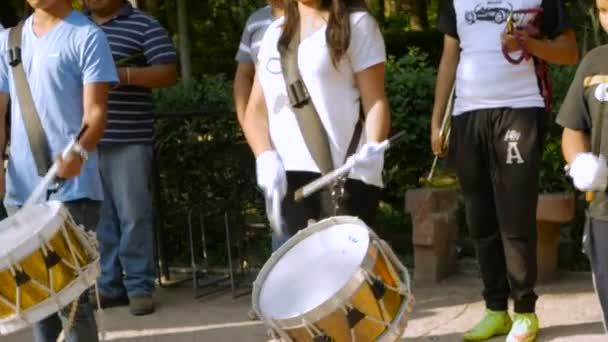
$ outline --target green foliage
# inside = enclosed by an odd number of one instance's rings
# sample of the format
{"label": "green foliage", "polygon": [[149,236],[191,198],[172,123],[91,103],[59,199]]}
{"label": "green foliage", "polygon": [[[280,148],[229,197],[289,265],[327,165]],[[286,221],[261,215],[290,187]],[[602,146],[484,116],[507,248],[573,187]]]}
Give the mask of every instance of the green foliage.
{"label": "green foliage", "polygon": [[541,166],[541,177],[540,192],[571,192],[572,187],[564,175],[564,162],[561,150],[561,136],[562,128],[555,123],[555,115],[558,111],[565,96],[576,71],[576,66],[551,66],[550,70],[553,86],[553,109],[554,113],[549,114],[547,120],[547,132],[545,142],[543,158]]}
{"label": "green foliage", "polygon": [[[233,113],[229,110],[231,102],[231,85],[223,76],[208,76],[189,85],[181,84],[175,87],[155,92],[155,103],[158,110],[162,114],[156,125],[156,143],[157,157],[160,163],[160,185],[166,237],[164,244],[168,248],[167,255],[182,261],[187,258],[187,223],[189,212],[192,213],[196,231],[198,232],[199,215],[204,215],[207,232],[207,239],[212,242],[209,255],[223,262],[222,255],[210,252],[215,249],[220,252],[226,250],[217,243],[224,240],[223,213],[228,210],[233,230],[242,227],[241,212],[254,210],[261,206],[259,194],[255,185],[255,173],[253,156],[243,138]],[[195,115],[184,117],[179,114],[184,111],[194,111]],[[204,108],[223,108],[223,110],[210,111]],[[200,242],[200,238],[195,232],[195,240]],[[197,246],[200,252],[200,245],[197,241]]]}
{"label": "green foliage", "polygon": [[226,78],[224,74],[217,74],[213,75],[205,75],[189,84],[182,82],[171,88],[163,89],[154,93],[154,102],[157,111],[175,111],[198,110],[205,108],[221,108],[227,111],[231,111],[233,106],[232,95],[232,85]]}
{"label": "green foliage", "polygon": [[426,55],[420,54],[418,50],[412,49],[408,54],[398,59],[391,58],[386,69],[386,87],[392,115],[392,125],[394,133],[405,129],[407,136],[404,142],[390,149],[387,155],[385,171],[386,188],[385,193],[387,200],[396,205],[402,205],[405,191],[418,186],[418,178],[428,171],[432,161],[432,155],[429,145],[430,118],[433,100],[435,77],[435,69],[428,63]]}

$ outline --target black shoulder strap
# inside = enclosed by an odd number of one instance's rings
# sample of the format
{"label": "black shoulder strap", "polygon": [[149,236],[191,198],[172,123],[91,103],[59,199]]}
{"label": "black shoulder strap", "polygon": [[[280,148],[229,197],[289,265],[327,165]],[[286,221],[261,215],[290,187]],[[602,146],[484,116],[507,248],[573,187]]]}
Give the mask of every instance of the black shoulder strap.
{"label": "black shoulder strap", "polygon": [[12,68],[13,79],[19,104],[21,111],[25,128],[27,132],[31,150],[40,176],[44,176],[50,167],[52,162],[46,136],[41,124],[32,96],[25,72],[23,68],[21,56],[21,44],[24,21],[21,21],[18,25],[10,29],[9,36],[9,63]]}
{"label": "black shoulder strap", "polygon": [[[299,27],[287,48],[278,47],[281,57],[282,72],[284,77],[290,104],[295,114],[306,145],[322,174],[332,171],[334,167],[327,135],[325,130],[299,71],[297,54],[301,39]],[[346,154],[346,158],[355,152],[360,140],[364,118],[363,108],[361,104],[358,120]]]}

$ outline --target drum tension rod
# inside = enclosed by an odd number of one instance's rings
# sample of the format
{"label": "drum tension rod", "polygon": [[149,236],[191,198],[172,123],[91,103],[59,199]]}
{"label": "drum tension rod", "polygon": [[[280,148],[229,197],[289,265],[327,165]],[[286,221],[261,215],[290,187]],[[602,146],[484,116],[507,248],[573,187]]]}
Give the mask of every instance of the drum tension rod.
{"label": "drum tension rod", "polygon": [[372,286],[371,288],[375,298],[377,300],[381,299],[385,295],[386,291],[386,286],[383,281],[375,277],[372,277]]}
{"label": "drum tension rod", "polygon": [[30,281],[31,279],[29,275],[22,270],[15,270],[14,276],[13,276],[16,283],[17,287],[20,287],[24,285]]}
{"label": "drum tension rod", "polygon": [[61,258],[55,251],[51,250],[50,250],[44,258],[45,264],[48,269],[49,269],[55,266],[61,262]]}
{"label": "drum tension rod", "polygon": [[366,317],[366,315],[357,309],[353,307],[348,310],[347,315],[347,320],[349,327],[349,329],[354,329],[357,324]]}
{"label": "drum tension rod", "polygon": [[317,335],[319,336],[315,336],[312,340],[314,342],[335,342],[332,338],[326,335]]}

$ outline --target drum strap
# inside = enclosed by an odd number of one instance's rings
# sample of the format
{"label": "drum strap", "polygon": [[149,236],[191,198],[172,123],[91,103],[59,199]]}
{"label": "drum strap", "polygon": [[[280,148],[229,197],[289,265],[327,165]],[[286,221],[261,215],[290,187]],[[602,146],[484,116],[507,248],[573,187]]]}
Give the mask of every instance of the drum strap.
{"label": "drum strap", "polygon": [[22,115],[23,122],[27,133],[31,149],[39,175],[44,176],[52,163],[48,142],[32,97],[26,74],[23,67],[21,50],[24,21],[21,21],[18,25],[11,29],[9,33],[9,65],[11,65],[14,84]]}
{"label": "drum strap", "polygon": [[[287,47],[279,47],[282,71],[291,108],[294,112],[306,145],[321,173],[326,174],[334,169],[333,160],[327,134],[305,84],[301,76],[298,64],[298,52],[301,39],[299,26]],[[362,104],[360,104],[359,116],[350,142],[346,153],[345,160],[355,152],[359,143],[365,119],[365,115]],[[321,205],[325,216],[331,216],[335,215],[338,197],[342,195],[342,191],[333,191],[332,197],[329,191],[321,191]],[[361,10],[361,8],[354,8],[350,11]]]}

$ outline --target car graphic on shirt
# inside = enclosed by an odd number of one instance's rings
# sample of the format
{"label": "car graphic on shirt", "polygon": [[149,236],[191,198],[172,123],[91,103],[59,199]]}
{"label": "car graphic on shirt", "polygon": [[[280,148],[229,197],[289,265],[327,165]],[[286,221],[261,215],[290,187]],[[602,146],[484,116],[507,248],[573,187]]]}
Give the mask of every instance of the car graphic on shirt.
{"label": "car graphic on shirt", "polygon": [[465,11],[465,19],[468,24],[471,25],[478,21],[490,21],[499,24],[505,23],[507,19],[512,10],[512,5],[509,3],[501,1],[487,1],[479,4],[471,11]]}

